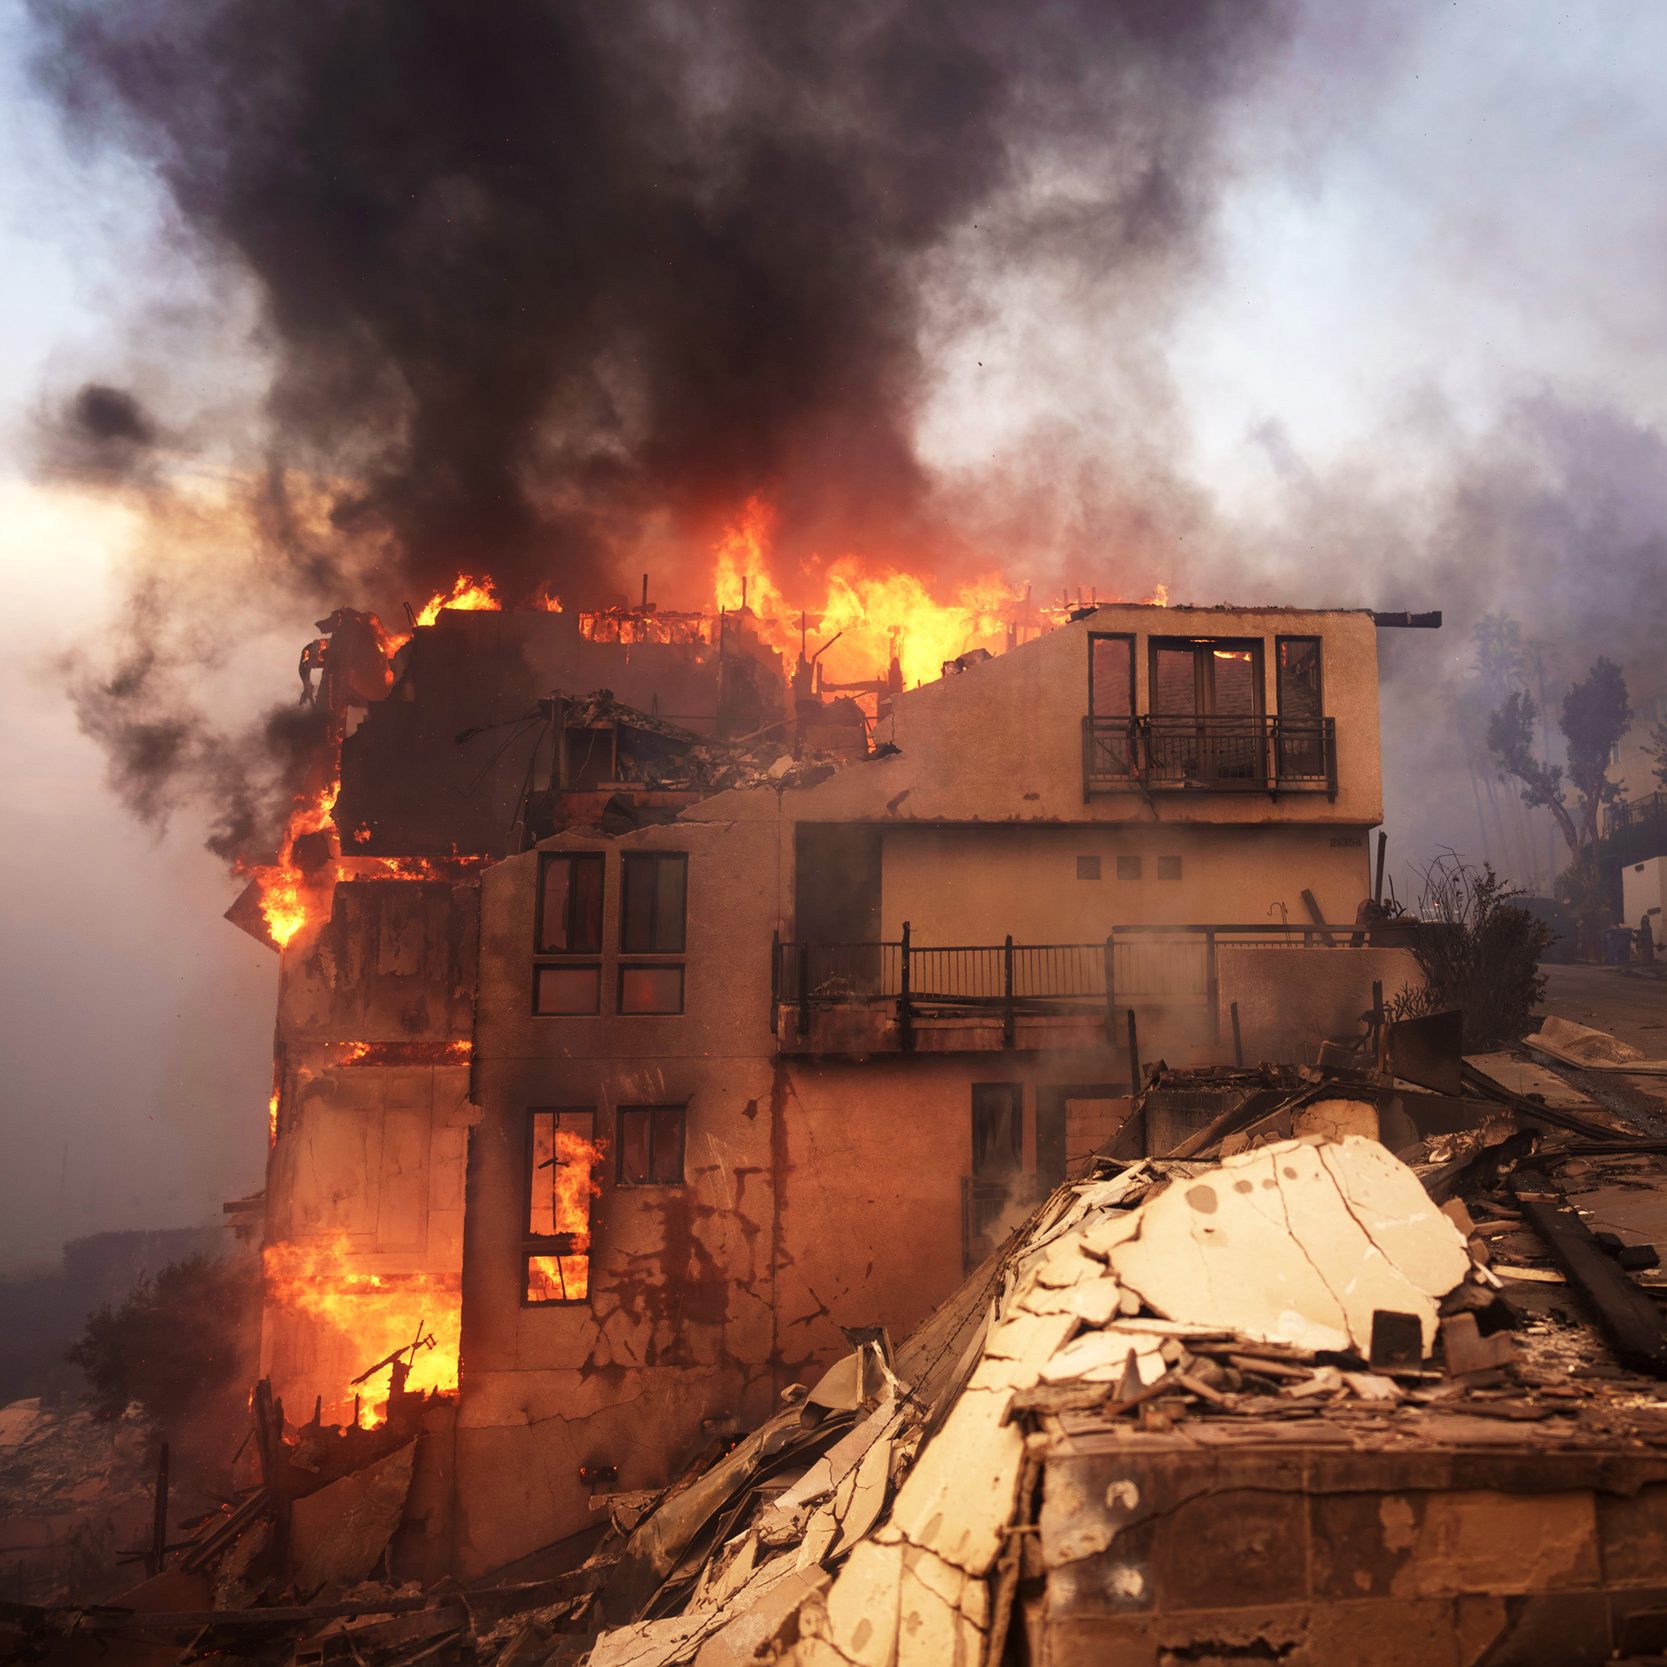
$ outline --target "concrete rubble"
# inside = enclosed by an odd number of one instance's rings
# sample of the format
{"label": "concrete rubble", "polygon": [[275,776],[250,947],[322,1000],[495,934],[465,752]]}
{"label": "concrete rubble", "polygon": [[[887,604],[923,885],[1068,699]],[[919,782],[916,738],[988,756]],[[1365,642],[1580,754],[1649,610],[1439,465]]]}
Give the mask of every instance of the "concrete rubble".
{"label": "concrete rubble", "polygon": [[1445,1095],[1371,1067],[1149,1073],[1142,1114],[1190,1117],[1172,1157],[1090,1161],[906,1340],[853,1332],[851,1353],[750,1432],[718,1440],[662,1493],[599,1495],[596,1531],[474,1586],[396,1578],[420,1407],[396,1405],[382,1431],[296,1430],[256,1418],[260,1484],[201,1524],[164,1573],[98,1609],[6,1607],[0,1618],[19,1657],[244,1660],[709,1667],[768,1662],[814,1667],[1211,1661],[1453,1663],[1644,1661],[1667,1642],[1667,1283],[1655,1246],[1667,1242],[1667,1145],[1562,1076],[1512,1054],[1452,1061],[1462,1091]]}

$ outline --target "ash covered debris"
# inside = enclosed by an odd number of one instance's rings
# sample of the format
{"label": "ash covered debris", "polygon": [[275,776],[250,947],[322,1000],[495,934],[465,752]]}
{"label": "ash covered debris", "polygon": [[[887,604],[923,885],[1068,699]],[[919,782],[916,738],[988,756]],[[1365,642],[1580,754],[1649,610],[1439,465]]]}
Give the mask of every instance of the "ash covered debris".
{"label": "ash covered debris", "polygon": [[[392,1395],[387,1425],[374,1432],[286,1426],[263,1386],[256,1403],[257,1484],[203,1525],[157,1581],[101,1610],[7,1610],[14,1644],[40,1655],[87,1635],[124,1660],[146,1643],[194,1640],[194,1651],[260,1661],[677,1667],[690,1663],[1060,1663],[1254,1657],[1474,1663],[1513,1659],[1600,1662],[1650,1636],[1667,1590],[1667,1333],[1654,1243],[1667,1242],[1667,1146],[1565,1085],[1564,1107],[1527,1097],[1510,1053],[1468,1060],[1466,1094],[1438,1095],[1368,1067],[1190,1073],[1232,1105],[1188,1138],[1191,1158],[1095,1159],[897,1347],[876,1330],[746,1434],[718,1439],[668,1488],[599,1494],[597,1528],[527,1564],[469,1585],[395,1578],[421,1525],[419,1454],[444,1443],[433,1398]],[[1154,1069],[1145,1098],[1183,1091],[1188,1073]]]}

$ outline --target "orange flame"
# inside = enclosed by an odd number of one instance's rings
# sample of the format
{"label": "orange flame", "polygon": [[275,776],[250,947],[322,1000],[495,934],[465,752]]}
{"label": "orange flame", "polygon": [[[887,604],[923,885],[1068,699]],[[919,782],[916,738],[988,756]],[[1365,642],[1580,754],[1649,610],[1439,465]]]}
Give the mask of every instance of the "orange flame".
{"label": "orange flame", "polygon": [[529,1301],[582,1301],[588,1296],[591,1202],[601,1191],[594,1172],[604,1154],[604,1146],[572,1128],[555,1129],[551,1161],[547,1165],[550,1181],[549,1196],[535,1196],[532,1227],[536,1233],[569,1237],[570,1247],[565,1253],[528,1257],[526,1295]]}
{"label": "orange flame", "polygon": [[484,575],[477,581],[472,575],[460,574],[448,593],[436,593],[416,615],[416,624],[422,627],[435,624],[441,612],[448,609],[462,611],[501,611],[503,605],[496,595],[491,575]]}
{"label": "orange flame", "polygon": [[[264,1248],[263,1264],[269,1301],[306,1318],[315,1326],[338,1335],[344,1354],[365,1368],[413,1342],[423,1331],[433,1334],[435,1347],[414,1349],[407,1389],[412,1392],[456,1389],[460,1330],[460,1282],[458,1276],[419,1274],[384,1275],[356,1266],[345,1231],[326,1241],[278,1243]],[[325,1420],[346,1423],[353,1418],[355,1393],[350,1382],[322,1395]],[[362,1386],[371,1404],[369,1423],[386,1417],[386,1375]]]}

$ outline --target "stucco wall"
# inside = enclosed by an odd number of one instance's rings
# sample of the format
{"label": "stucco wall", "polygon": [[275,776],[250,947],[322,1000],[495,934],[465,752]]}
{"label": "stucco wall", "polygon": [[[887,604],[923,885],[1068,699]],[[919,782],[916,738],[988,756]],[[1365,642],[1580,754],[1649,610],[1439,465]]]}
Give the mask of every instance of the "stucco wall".
{"label": "stucco wall", "polygon": [[[1306,924],[1308,917],[1300,893],[1311,888],[1328,920],[1352,924],[1357,906],[1370,889],[1367,832],[1334,826],[1035,828],[887,828],[882,843],[884,937],[895,941],[906,918],[918,943],[999,944],[1010,931],[1019,943],[1093,943],[1123,924]],[[1141,878],[1118,878],[1117,857],[1139,857]],[[1158,878],[1160,857],[1180,858],[1180,879]],[[1077,858],[1099,858],[1099,878],[1078,879]]]}
{"label": "stucco wall", "polygon": [[1402,989],[1421,985],[1424,979],[1411,950],[1398,948],[1268,949],[1222,946],[1218,952],[1221,1036],[1230,1046],[1230,1003],[1238,1002],[1245,1060],[1309,1060],[1321,1039],[1360,1035],[1360,1015],[1371,1006],[1373,980],[1381,981],[1386,1002]]}
{"label": "stucco wall", "polygon": [[[1369,613],[1155,608],[1113,605],[970,669],[901,695],[876,739],[894,741],[900,752],[846,769],[814,788],[790,795],[790,814],[804,820],[1036,821],[1259,824],[1320,821],[1369,826],[1382,817],[1376,630]],[[1089,632],[1136,634],[1136,713],[1149,712],[1147,646],[1150,636],[1262,637],[1267,713],[1275,713],[1273,644],[1277,635],[1317,635],[1322,642],[1324,712],[1336,720],[1339,793],[1333,802],[1324,792],[1116,792],[1084,800],[1081,729],[1088,698]],[[738,813],[721,795],[687,814],[723,820]]]}

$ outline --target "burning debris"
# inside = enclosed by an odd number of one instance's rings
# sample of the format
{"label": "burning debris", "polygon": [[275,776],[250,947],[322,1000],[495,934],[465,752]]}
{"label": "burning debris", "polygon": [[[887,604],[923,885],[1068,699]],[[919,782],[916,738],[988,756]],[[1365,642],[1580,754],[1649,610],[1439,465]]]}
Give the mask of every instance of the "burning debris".
{"label": "burning debris", "polygon": [[[1667,1171],[1655,1146],[1565,1081],[1559,1107],[1508,1086],[1520,1055],[1467,1060],[1465,1093],[1437,1094],[1370,1067],[1194,1073],[1190,1090],[1226,1107],[1184,1140],[1189,1158],[1099,1159],[1044,1201],[1004,1247],[896,1348],[877,1329],[749,1433],[716,1442],[669,1488],[605,1496],[606,1522],[517,1584],[493,1575],[468,1588],[387,1579],[423,1556],[425,1476],[445,1444],[420,1329],[369,1371],[391,1371],[386,1416],[369,1425],[289,1424],[264,1383],[255,1395],[250,1486],[194,1529],[158,1588],[98,1609],[10,1610],[16,1646],[38,1652],[66,1635],[94,1633],[110,1648],[168,1636],[274,1663],[447,1661],[653,1667],[726,1660],[996,1662],[1114,1646],[1140,1660],[1233,1647],[1287,1653],[1336,1636],[1353,1661],[1393,1660],[1411,1589],[1439,1620],[1454,1603],[1490,1604],[1454,1661],[1475,1662],[1565,1611],[1593,1664],[1642,1634],[1630,1591],[1667,1578],[1649,1522],[1667,1483],[1667,1324],[1653,1299],[1667,1226]],[[551,1124],[545,1162],[549,1231],[575,1233],[553,1277],[582,1279],[594,1145]],[[1133,1116],[1188,1089],[1187,1074],[1155,1069]],[[1597,1032],[1583,1054],[1614,1051]]]}

